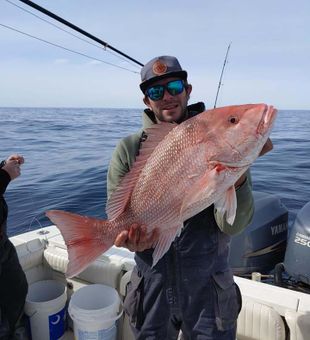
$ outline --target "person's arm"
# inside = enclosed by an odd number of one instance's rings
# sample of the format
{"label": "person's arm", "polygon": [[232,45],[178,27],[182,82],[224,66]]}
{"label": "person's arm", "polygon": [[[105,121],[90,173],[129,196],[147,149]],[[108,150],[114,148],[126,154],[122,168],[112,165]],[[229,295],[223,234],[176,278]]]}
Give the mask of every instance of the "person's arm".
{"label": "person's arm", "polygon": [[3,196],[10,181],[11,180],[9,175],[5,170],[1,169],[0,170],[0,238],[1,240],[2,230],[2,225],[5,223],[7,215],[7,206]]}
{"label": "person's arm", "polygon": [[126,149],[125,141],[121,140],[116,147],[112,155],[109,166],[108,170],[107,179],[107,198],[109,202],[109,198],[110,200],[111,195],[116,189],[127,172],[129,172],[129,157],[128,152]]}
{"label": "person's arm", "polygon": [[2,167],[2,170],[6,171],[10,177],[11,180],[13,180],[19,176],[21,175],[20,167],[24,162],[24,157],[17,154],[12,154],[14,155],[9,156]]}
{"label": "person's arm", "polygon": [[8,172],[7,172],[1,168],[0,171],[0,195],[2,196],[5,192],[8,185],[11,180],[10,176],[9,176]]}
{"label": "person's arm", "polygon": [[24,163],[24,158],[21,156],[16,154],[12,154],[14,155],[9,156],[5,161],[1,162],[0,175],[0,226],[5,222],[7,213],[7,207],[4,199],[3,196],[10,181],[13,180],[20,175],[20,165]]}
{"label": "person's arm", "polygon": [[24,160],[23,156],[16,154],[14,154],[10,156],[5,160],[1,162],[0,175],[0,195],[4,194],[8,185],[11,180],[13,180],[20,175],[20,165],[24,164]]}

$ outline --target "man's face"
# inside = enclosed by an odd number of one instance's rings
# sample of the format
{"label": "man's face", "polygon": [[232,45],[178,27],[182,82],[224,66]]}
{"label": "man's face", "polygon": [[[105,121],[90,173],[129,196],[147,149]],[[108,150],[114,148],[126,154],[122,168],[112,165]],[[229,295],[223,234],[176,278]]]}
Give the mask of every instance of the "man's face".
{"label": "man's face", "polygon": [[[181,93],[176,95],[171,95],[165,88],[164,94],[162,99],[155,101],[151,99],[145,94],[144,102],[154,113],[157,120],[161,121],[170,122],[175,122],[180,123],[184,118],[189,97],[192,89],[191,85],[188,85]],[[170,82],[176,80],[180,79],[175,77],[170,77],[156,81],[150,86],[161,85],[165,85]]]}

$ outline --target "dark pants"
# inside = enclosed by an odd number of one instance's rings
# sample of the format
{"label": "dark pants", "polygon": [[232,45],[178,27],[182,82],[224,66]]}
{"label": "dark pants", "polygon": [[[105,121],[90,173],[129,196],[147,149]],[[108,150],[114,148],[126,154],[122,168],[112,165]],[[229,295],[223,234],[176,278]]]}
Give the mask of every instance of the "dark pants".
{"label": "dark pants", "polygon": [[14,245],[7,239],[0,240],[0,339],[8,339],[12,336],[14,329],[16,323],[23,312],[24,304],[28,289],[27,281],[24,273],[20,265]]}
{"label": "dark pants", "polygon": [[237,319],[241,306],[241,297],[239,289],[233,280],[232,272],[228,266],[228,254],[230,237],[220,232],[212,217],[214,212],[205,211],[191,220],[187,225],[180,237],[176,239],[164,257],[152,269],[152,250],[136,254],[137,265],[132,274],[131,280],[128,285],[124,306],[129,318],[136,340],[176,340],[181,329],[185,340],[235,340]]}
{"label": "dark pants", "polygon": [[134,333],[137,339],[142,340],[156,340],[177,339],[180,330],[182,330],[184,339],[217,340],[235,340],[236,336],[236,322],[240,307],[240,297],[238,288],[234,283],[222,285],[222,279],[211,277],[208,279],[194,275],[191,279],[186,278],[174,287],[170,287],[160,278],[153,275],[150,277],[140,277],[138,273],[134,270],[128,289],[128,293],[125,302],[125,308],[130,318],[130,322]]}

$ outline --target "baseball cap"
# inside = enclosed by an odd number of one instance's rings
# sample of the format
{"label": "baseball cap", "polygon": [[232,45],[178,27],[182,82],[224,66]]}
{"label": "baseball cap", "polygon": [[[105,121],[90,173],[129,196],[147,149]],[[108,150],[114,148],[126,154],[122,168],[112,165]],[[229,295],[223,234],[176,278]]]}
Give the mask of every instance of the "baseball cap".
{"label": "baseball cap", "polygon": [[144,94],[146,90],[153,82],[161,79],[169,77],[178,77],[184,80],[188,79],[187,78],[187,71],[183,70],[179,62],[176,57],[170,56],[160,56],[154,58],[147,63],[141,70],[141,81],[140,88]]}

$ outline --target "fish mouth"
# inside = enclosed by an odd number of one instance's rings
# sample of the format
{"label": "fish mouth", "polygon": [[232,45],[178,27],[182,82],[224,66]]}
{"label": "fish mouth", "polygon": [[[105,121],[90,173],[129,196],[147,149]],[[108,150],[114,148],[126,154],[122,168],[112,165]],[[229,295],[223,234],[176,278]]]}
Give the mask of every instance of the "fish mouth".
{"label": "fish mouth", "polygon": [[270,131],[271,131],[272,126],[276,116],[277,110],[272,106],[265,105],[261,120],[260,121],[257,128],[257,134],[263,136]]}

